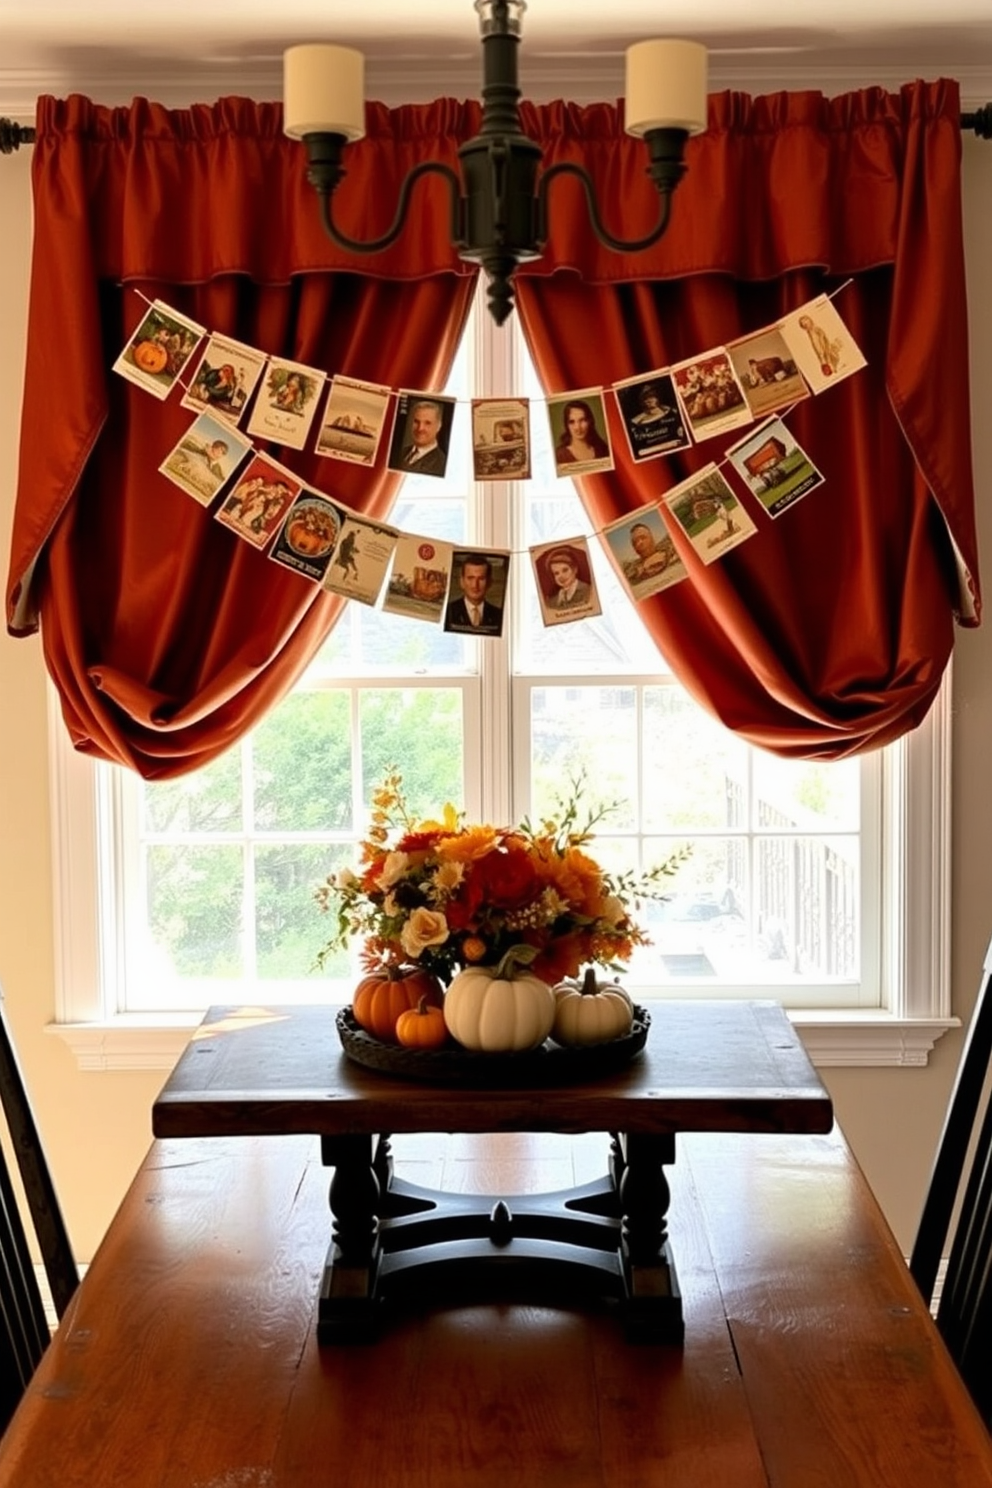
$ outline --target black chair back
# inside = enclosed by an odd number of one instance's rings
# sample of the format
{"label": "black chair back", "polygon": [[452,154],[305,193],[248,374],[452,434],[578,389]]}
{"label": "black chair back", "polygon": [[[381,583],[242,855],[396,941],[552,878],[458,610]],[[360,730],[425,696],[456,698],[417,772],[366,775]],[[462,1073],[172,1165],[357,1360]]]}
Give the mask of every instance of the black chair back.
{"label": "black chair back", "polygon": [[950,1250],[948,1267],[937,1307],[937,1324],[959,1369],[987,1424],[992,1425],[992,1110],[988,1078],[992,1054],[992,942],[984,961],[982,980],[966,1039],[910,1261],[910,1270],[928,1303],[933,1296],[940,1260],[949,1237],[954,1210],[964,1181],[964,1188]]}
{"label": "black chair back", "polygon": [[[6,1426],[48,1343],[50,1332],[4,1147],[0,1152],[0,1431]],[[6,1122],[9,1145],[16,1161],[38,1245],[45,1268],[57,1317],[63,1316],[78,1283],[78,1272],[10,1034],[0,990],[0,1098]]]}

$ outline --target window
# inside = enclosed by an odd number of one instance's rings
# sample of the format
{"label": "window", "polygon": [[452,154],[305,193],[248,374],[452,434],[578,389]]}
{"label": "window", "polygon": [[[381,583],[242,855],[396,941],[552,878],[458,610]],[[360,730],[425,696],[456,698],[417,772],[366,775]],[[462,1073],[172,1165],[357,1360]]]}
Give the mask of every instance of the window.
{"label": "window", "polygon": [[[78,854],[61,910],[67,988],[63,1019],[192,1019],[211,1001],[347,999],[356,969],[342,953],[317,972],[314,958],[330,930],[313,902],[313,889],[334,867],[352,861],[370,790],[390,764],[400,766],[411,801],[420,810],[455,800],[473,817],[504,821],[551,806],[565,781],[584,774],[590,801],[617,803],[598,832],[598,851],[619,865],[649,865],[687,843],[691,850],[665,902],[644,909],[654,944],[638,954],[625,979],[637,996],[773,996],[823,1022],[912,1015],[946,1023],[946,957],[941,940],[947,857],[946,707],[943,698],[913,737],[859,761],[825,764],[783,761],[750,748],[703,713],[668,671],[595,541],[590,543],[603,614],[574,624],[543,627],[527,548],[592,530],[570,481],[556,478],[543,399],[516,329],[495,334],[487,315],[475,315],[447,390],[461,400],[519,391],[531,398],[532,479],[472,487],[468,409],[458,409],[445,479],[408,476],[391,519],[402,531],[511,551],[510,595],[502,638],[478,640],[352,602],[293,694],[242,743],[196,775],[148,786],[127,773],[74,758],[56,727],[56,798],[68,810],[95,801],[88,843],[77,827],[58,833]],[[77,878],[96,887],[99,934],[85,947],[86,911],[75,912]],[[919,1062],[903,1035],[898,1062]]]}

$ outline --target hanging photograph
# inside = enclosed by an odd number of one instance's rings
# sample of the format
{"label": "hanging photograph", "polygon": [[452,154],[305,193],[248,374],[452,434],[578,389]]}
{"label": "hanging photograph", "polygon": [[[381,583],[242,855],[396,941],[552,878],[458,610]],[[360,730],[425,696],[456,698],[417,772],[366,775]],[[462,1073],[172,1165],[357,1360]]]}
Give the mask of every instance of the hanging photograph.
{"label": "hanging photograph", "polygon": [[501,635],[506,598],[510,553],[503,550],[471,550],[455,549],[452,554],[451,583],[444,619],[444,631],[493,637]]}
{"label": "hanging photograph", "polygon": [[318,583],[324,580],[340,528],[340,519],[335,505],[325,496],[304,486],[290,509],[269,555],[271,559]]}
{"label": "hanging photograph", "polygon": [[753,422],[752,413],[727,351],[723,347],[711,349],[702,356],[674,365],[670,370],[677,398],[694,440],[700,442],[726,430]]}
{"label": "hanging photograph", "polygon": [[210,410],[234,423],[238,422],[255,387],[267,360],[266,356],[257,350],[225,336],[212,334],[195,369],[187,391],[181,401],[183,406],[199,411]]}
{"label": "hanging photograph", "polygon": [[788,407],[809,397],[809,390],[786,341],[776,326],[728,344],[727,349],[753,416],[761,419],[774,411]]}
{"label": "hanging photograph", "polygon": [[158,468],[163,475],[203,506],[208,506],[224,484],[229,480],[252,447],[250,441],[240,435],[225,421],[213,414],[203,413],[196,419]]}
{"label": "hanging photograph", "polygon": [[339,537],[322,584],[323,589],[370,606],[375,605],[381,592],[396,544],[398,533],[394,527],[371,521],[342,505],[336,505],[335,509],[340,521]]}
{"label": "hanging photograph", "polygon": [[472,416],[473,467],[475,480],[514,480],[530,478],[530,462],[529,399],[502,400],[472,399]]}
{"label": "hanging photograph", "polygon": [[326,380],[324,373],[316,369],[277,358],[270,358],[246,429],[251,434],[296,449],[305,447],[318,403],[318,396]]}
{"label": "hanging photograph", "polygon": [[691,442],[671,377],[667,371],[658,370],[644,377],[631,378],[613,385],[631,454],[635,461],[643,461],[689,446]]}
{"label": "hanging photograph", "polygon": [[316,451],[321,456],[370,467],[374,463],[392,400],[392,390],[384,385],[370,384],[342,376],[334,376],[325,406]]}
{"label": "hanging photograph", "polygon": [[181,315],[159,301],[154,301],[113,365],[113,370],[163,401],[168,396],[206,332],[205,328]]}
{"label": "hanging photograph", "polygon": [[590,388],[558,396],[548,396],[547,405],[557,475],[561,477],[612,469],[613,463],[602,388]]}
{"label": "hanging photograph", "polygon": [[289,508],[302,489],[303,482],[290,471],[267,455],[256,452],[241,472],[230,493],[222,502],[215,516],[216,520],[259,549],[265,549],[279,529]]}
{"label": "hanging photograph", "polygon": [[447,595],[453,550],[450,543],[400,532],[397,537],[392,564],[382,603],[383,611],[433,623],[440,623]]}
{"label": "hanging photograph", "polygon": [[823,483],[823,477],[796,441],[782,420],[772,417],[744,439],[727,450],[727,456],[747,487],[771,516],[775,517],[810,491]]}
{"label": "hanging photograph", "polygon": [[687,570],[668,531],[658,505],[652,503],[606,526],[602,534],[617,573],[633,600],[639,601],[664,590],[686,578]]}
{"label": "hanging photograph", "polygon": [[866,360],[830,299],[822,294],[782,320],[779,327],[804,377],[815,395],[864,367]]}
{"label": "hanging photograph", "polygon": [[708,565],[754,534],[757,528],[717,466],[711,464],[663,496],[666,510],[688,538],[703,562]]}
{"label": "hanging photograph", "polygon": [[539,597],[542,620],[547,627],[600,615],[602,611],[586,538],[580,537],[534,546],[529,550]]}
{"label": "hanging photograph", "polygon": [[446,472],[451,430],[457,399],[423,392],[399,391],[387,465],[389,469],[407,474],[442,477]]}

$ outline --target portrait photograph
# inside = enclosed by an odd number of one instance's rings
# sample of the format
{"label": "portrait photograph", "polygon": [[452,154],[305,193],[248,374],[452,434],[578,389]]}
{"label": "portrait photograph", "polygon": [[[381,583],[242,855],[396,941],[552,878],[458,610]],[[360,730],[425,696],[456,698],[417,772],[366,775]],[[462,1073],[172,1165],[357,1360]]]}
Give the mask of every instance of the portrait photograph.
{"label": "portrait photograph", "polygon": [[516,480],[530,478],[530,431],[528,399],[499,400],[473,399],[471,404],[472,418],[473,472],[476,480]]}
{"label": "portrait photograph", "polygon": [[452,555],[451,578],[444,618],[444,631],[449,632],[492,637],[502,633],[510,555],[506,550],[455,549]]}
{"label": "portrait photograph", "polygon": [[442,478],[446,473],[451,430],[457,399],[430,393],[401,390],[396,397],[396,409],[387,463],[389,469],[404,473]]}
{"label": "portrait photograph", "polygon": [[758,528],[716,465],[711,464],[665,494],[663,500],[667,511],[688,539],[703,562],[709,564],[754,534]]}
{"label": "portrait photograph", "polygon": [[154,301],[111,368],[160,400],[167,398],[206,332],[205,328],[176,312],[162,302]]}
{"label": "portrait photograph", "polygon": [[250,441],[240,435],[225,421],[213,414],[205,413],[198,416],[158,468],[159,472],[203,506],[209,506],[222,487],[233,475],[252,447]]}
{"label": "portrait photograph", "polygon": [[608,429],[602,388],[590,388],[548,398],[547,406],[556,471],[560,477],[612,469],[614,464]]}
{"label": "portrait photograph", "polygon": [[667,371],[659,370],[644,377],[635,377],[612,385],[616,397],[631,454],[635,461],[648,460],[691,445],[691,441],[671,377]]}
{"label": "portrait photograph", "polygon": [[322,389],[326,380],[324,373],[317,369],[276,358],[270,358],[247,427],[249,433],[294,449],[303,449],[306,445]]}
{"label": "portrait photograph", "polygon": [[238,423],[268,359],[263,353],[228,337],[212,334],[195,368],[188,388],[181,401],[183,406],[199,411],[207,409],[234,423]]}
{"label": "portrait photograph", "polygon": [[350,463],[370,466],[374,464],[385,424],[391,410],[392,391],[388,386],[368,383],[336,375],[332,380],[322,419],[316,447],[316,454]]}
{"label": "portrait photograph", "polygon": [[639,601],[661,592],[686,578],[688,572],[674,543],[658,505],[650,504],[611,523],[603,529],[603,536],[615,570],[632,599]]}
{"label": "portrait photograph", "polygon": [[586,537],[579,537],[534,546],[529,551],[538,591],[543,622],[547,627],[599,615],[602,611]]}

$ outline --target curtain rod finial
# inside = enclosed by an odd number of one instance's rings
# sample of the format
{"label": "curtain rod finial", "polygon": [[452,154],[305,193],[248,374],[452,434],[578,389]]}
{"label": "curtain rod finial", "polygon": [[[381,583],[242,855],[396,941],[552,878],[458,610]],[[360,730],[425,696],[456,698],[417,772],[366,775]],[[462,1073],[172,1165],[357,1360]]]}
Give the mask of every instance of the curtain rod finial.
{"label": "curtain rod finial", "polygon": [[0,154],[10,154],[17,150],[21,144],[34,143],[36,135],[33,127],[21,125],[6,117],[0,117]]}
{"label": "curtain rod finial", "polygon": [[961,114],[961,122],[962,131],[972,129],[978,137],[984,139],[992,139],[992,103],[987,103],[975,111]]}

